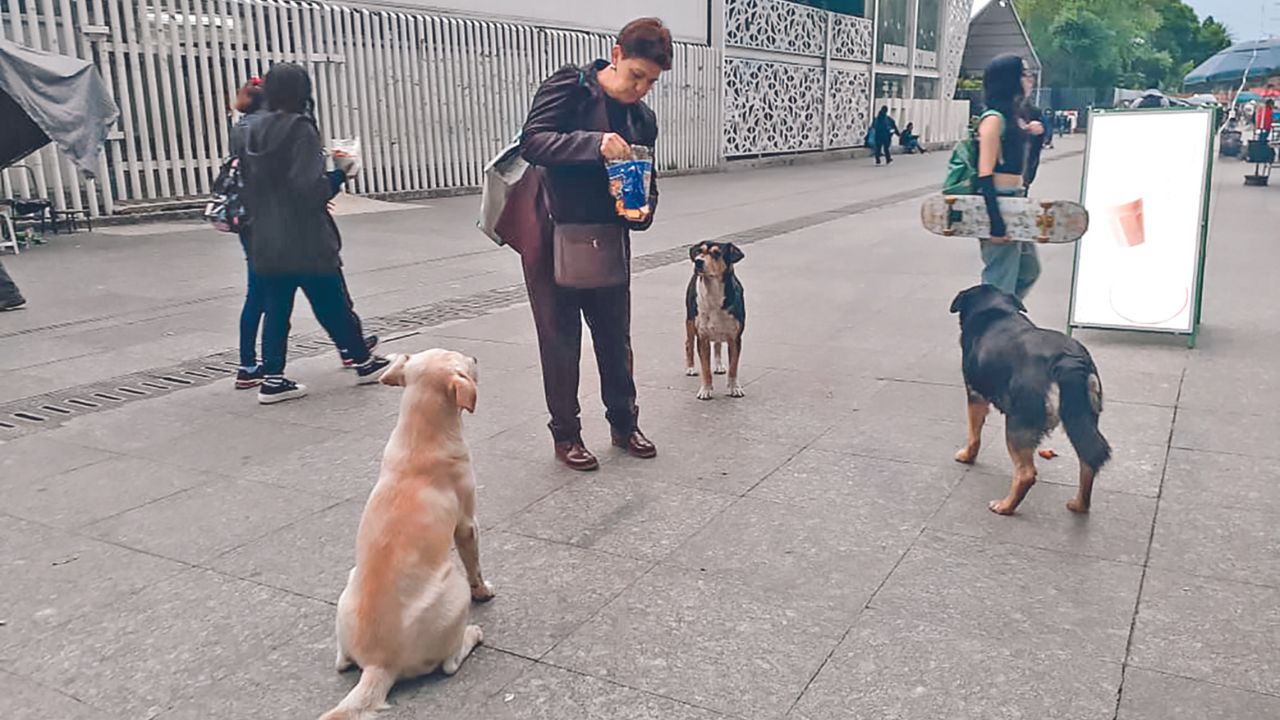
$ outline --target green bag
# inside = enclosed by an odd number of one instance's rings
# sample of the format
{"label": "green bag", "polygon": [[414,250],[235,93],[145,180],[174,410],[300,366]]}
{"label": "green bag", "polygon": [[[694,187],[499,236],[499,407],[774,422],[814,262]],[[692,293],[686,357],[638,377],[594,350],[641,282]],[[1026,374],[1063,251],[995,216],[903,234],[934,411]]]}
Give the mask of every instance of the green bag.
{"label": "green bag", "polygon": [[1003,127],[1004,118],[1000,111],[988,110],[982,114],[968,138],[957,143],[949,159],[947,173],[942,190],[944,195],[975,195],[975,182],[978,176],[979,145],[977,137],[977,127],[987,117],[993,115],[1001,117]]}

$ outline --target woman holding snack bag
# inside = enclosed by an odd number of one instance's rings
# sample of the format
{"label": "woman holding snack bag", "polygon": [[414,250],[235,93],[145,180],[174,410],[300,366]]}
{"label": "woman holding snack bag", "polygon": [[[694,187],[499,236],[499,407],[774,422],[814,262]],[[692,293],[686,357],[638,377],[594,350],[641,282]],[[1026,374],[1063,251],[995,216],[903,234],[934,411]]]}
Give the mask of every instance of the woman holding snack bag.
{"label": "woman holding snack bag", "polygon": [[539,342],[544,385],[556,457],[573,470],[596,470],[599,461],[582,443],[578,391],[583,318],[590,327],[613,444],[642,459],[656,456],[656,447],[639,431],[630,337],[630,233],[650,227],[659,197],[651,154],[658,135],[656,116],[643,100],[663,72],[671,68],[673,48],[670,32],[658,18],[639,18],[622,29],[609,59],[560,69],[542,84],[534,99],[521,135],[521,155],[542,172],[542,192],[538,206],[539,241],[522,248],[522,260]]}

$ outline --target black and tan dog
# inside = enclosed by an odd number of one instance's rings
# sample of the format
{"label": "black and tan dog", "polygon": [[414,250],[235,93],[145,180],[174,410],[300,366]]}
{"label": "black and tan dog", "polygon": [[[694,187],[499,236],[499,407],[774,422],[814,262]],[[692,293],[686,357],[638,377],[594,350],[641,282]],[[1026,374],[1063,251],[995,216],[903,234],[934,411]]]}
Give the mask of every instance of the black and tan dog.
{"label": "black and tan dog", "polygon": [[1111,448],[1097,427],[1104,397],[1098,371],[1085,346],[1059,332],[1038,328],[1023,314],[1027,310],[1017,298],[989,285],[979,285],[959,293],[949,309],[960,316],[963,373],[968,395],[968,442],[954,457],[960,463],[973,464],[980,449],[982,428],[992,403],[1006,416],[1006,443],[1015,468],[1009,497],[989,503],[993,513],[1012,515],[1036,480],[1035,451],[1042,440],[1061,422],[1080,460],[1078,494],[1066,506],[1079,514],[1089,511],[1094,476],[1111,457]]}
{"label": "black and tan dog", "polygon": [[715,374],[725,374],[722,350],[728,344],[728,392],[733,398],[746,395],[737,379],[746,314],[743,288],[734,271],[735,264],[744,258],[743,252],[732,243],[704,242],[690,247],[689,254],[695,270],[686,293],[687,318],[685,351],[687,375],[692,376],[700,372],[694,368],[694,349],[696,345],[700,363],[701,385],[697,393],[698,399],[709,400],[712,396],[712,351],[714,346]]}

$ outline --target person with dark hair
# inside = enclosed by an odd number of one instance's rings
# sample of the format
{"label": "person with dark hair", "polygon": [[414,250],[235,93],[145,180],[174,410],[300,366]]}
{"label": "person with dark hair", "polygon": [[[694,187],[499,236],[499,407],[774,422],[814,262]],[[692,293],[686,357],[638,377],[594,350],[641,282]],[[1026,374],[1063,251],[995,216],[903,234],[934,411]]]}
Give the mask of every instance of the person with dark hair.
{"label": "person with dark hair", "polygon": [[263,334],[263,377],[258,396],[259,403],[270,404],[304,396],[307,388],[284,377],[290,319],[297,290],[303,290],[318,320],[340,350],[346,349],[355,361],[359,384],[374,383],[389,363],[369,350],[354,318],[341,271],[341,238],[327,205],[347,180],[342,170],[324,171],[324,153],[313,113],[312,82],[304,69],[289,62],[274,65],[262,83],[268,110],[248,124],[241,157],[245,185],[244,202],[253,222],[248,248],[250,264],[260,283],[265,311]]}
{"label": "person with dark hair", "polygon": [[927,150],[920,144],[920,137],[914,133],[914,123],[908,122],[899,135],[900,143],[904,153],[908,154],[912,154],[916,153],[925,154]]}
{"label": "person with dark hair", "polygon": [[[240,364],[234,384],[235,389],[251,389],[261,385],[264,373],[258,362],[257,347],[259,329],[265,310],[261,288],[249,258],[249,248],[251,228],[246,227],[240,232],[239,237],[246,258],[247,276],[247,288],[239,323],[239,348]],[[265,107],[265,98],[261,78],[253,76],[238,91],[229,108],[242,115],[231,126],[229,133],[230,155],[238,157],[243,153],[249,125]]]}
{"label": "person with dark hair", "polygon": [[554,73],[538,89],[522,131],[521,155],[541,172],[544,192],[533,222],[538,226],[535,241],[521,249],[524,273],[536,328],[555,456],[572,470],[596,470],[599,460],[583,445],[578,395],[583,318],[590,327],[613,444],[642,459],[656,456],[656,448],[639,429],[630,332],[631,306],[629,277],[620,285],[590,289],[567,288],[556,283],[553,245],[557,225],[594,225],[604,228],[616,227],[630,265],[630,232],[649,229],[658,201],[656,172],[650,186],[647,209],[637,221],[621,218],[610,190],[606,162],[632,159],[632,145],[654,147],[659,132],[654,112],[642,101],[661,75],[672,67],[673,47],[670,33],[659,18],[640,18],[622,28],[609,60],[599,60],[582,67],[568,66]]}
{"label": "person with dark hair", "polygon": [[882,154],[887,164],[891,164],[893,160],[891,156],[891,147],[893,135],[898,134],[898,129],[894,120],[889,114],[888,106],[882,106],[872,124],[873,129],[876,164],[880,166]]}
{"label": "person with dark hair", "polygon": [[0,263],[0,312],[17,310],[26,306],[27,302],[5,269],[3,263]]}
{"label": "person with dark hair", "polygon": [[1023,184],[1025,193],[1029,193],[1030,187],[1038,175],[1042,152],[1045,146],[1045,119],[1044,112],[1028,102],[1024,106],[1022,117],[1028,131],[1028,142],[1027,155],[1023,172]]}
{"label": "person with dark hair", "polygon": [[1035,76],[1024,68],[1023,58],[1008,53],[993,59],[984,72],[984,90],[987,109],[980,121],[978,131],[979,156],[976,188],[983,197],[991,220],[991,236],[980,241],[983,263],[982,281],[1023,299],[1040,275],[1040,264],[1034,243],[1010,242],[998,202],[1000,196],[1025,197],[1024,173],[1027,157],[1029,131],[1034,132],[1036,123],[1026,123],[1024,104]]}

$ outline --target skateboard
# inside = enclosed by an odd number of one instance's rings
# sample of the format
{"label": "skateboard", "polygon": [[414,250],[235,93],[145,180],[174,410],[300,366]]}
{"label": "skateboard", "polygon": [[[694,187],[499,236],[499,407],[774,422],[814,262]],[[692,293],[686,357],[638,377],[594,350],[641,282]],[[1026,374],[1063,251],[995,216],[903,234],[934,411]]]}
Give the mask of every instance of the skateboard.
{"label": "skateboard", "polygon": [[[1039,200],[1015,197],[1000,197],[999,202],[1009,238],[1016,241],[1047,243],[1069,243],[1079,240],[1089,228],[1089,213],[1083,206],[1075,202]],[[921,220],[924,228],[937,235],[976,238],[984,238],[990,236],[990,221],[983,196],[977,195],[936,195],[926,199],[921,207]]]}

